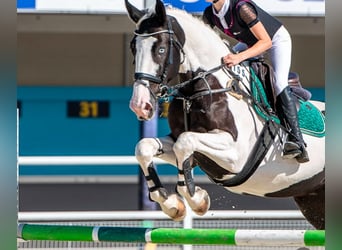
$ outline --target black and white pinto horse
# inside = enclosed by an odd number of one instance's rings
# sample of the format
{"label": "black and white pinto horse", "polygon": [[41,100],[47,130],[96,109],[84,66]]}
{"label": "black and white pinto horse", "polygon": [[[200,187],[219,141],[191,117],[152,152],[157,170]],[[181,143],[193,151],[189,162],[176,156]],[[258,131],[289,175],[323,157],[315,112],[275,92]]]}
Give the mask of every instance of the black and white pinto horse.
{"label": "black and white pinto horse", "polygon": [[[325,150],[325,136],[318,137],[304,134],[310,161],[300,164],[294,159],[282,159],[283,130],[278,127],[273,119],[265,119],[256,113],[253,99],[250,94],[251,71],[243,64],[228,68],[221,63],[221,58],[231,52],[227,45],[216,32],[199,19],[181,10],[164,6],[160,0],[156,0],[156,5],[149,9],[140,10],[125,0],[129,17],[136,25],[135,35],[131,44],[135,62],[135,79],[130,106],[140,120],[149,120],[157,113],[158,99],[167,97],[171,99],[168,114],[168,120],[171,134],[161,138],[143,138],[136,146],[135,154],[145,176],[149,189],[150,199],[158,203],[163,211],[176,222],[182,220],[186,213],[185,199],[193,211],[199,215],[205,214],[210,206],[210,198],[206,191],[195,184],[192,168],[198,165],[213,182],[235,193],[255,195],[261,197],[293,197],[303,214],[314,227],[320,229],[324,228]],[[178,171],[178,178],[176,193],[169,193],[163,186],[153,165],[153,157],[157,157],[177,167]],[[311,101],[321,112],[326,108],[323,102]],[[241,99],[231,96],[228,92],[240,92]]]}

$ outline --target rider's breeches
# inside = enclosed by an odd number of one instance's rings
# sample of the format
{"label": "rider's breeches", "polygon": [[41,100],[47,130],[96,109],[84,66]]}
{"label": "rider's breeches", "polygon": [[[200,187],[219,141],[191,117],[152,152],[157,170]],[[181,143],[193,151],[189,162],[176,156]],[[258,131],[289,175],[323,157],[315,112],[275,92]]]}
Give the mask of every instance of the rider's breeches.
{"label": "rider's breeches", "polygon": [[[275,34],[272,40],[272,46],[267,52],[271,63],[274,70],[275,78],[275,84],[274,88],[277,96],[283,91],[288,84],[288,77],[291,64],[292,43],[290,35],[283,25]],[[232,49],[236,52],[242,51],[248,48],[246,44],[239,42]]]}
{"label": "rider's breeches", "polygon": [[288,86],[288,77],[291,64],[291,60],[292,46],[291,37],[283,25],[275,34],[272,40],[272,46],[269,50],[269,54],[272,66],[274,70],[275,76],[275,84],[274,88],[277,96]]}

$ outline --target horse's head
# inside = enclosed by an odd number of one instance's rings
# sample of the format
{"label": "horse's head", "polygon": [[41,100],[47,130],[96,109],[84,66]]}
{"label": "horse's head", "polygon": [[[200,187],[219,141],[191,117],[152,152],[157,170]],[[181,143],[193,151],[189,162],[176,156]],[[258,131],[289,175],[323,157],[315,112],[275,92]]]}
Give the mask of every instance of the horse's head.
{"label": "horse's head", "polygon": [[184,32],[175,18],[167,15],[164,5],[160,0],[157,0],[154,8],[140,10],[135,7],[125,0],[126,7],[130,18],[136,25],[135,35],[131,43],[131,47],[135,63],[135,79],[132,97],[130,103],[130,108],[135,112],[139,119],[148,120],[152,118],[156,112],[157,102],[158,98],[164,95],[167,90],[169,82],[177,76],[180,63],[181,63],[181,54],[185,39]]}

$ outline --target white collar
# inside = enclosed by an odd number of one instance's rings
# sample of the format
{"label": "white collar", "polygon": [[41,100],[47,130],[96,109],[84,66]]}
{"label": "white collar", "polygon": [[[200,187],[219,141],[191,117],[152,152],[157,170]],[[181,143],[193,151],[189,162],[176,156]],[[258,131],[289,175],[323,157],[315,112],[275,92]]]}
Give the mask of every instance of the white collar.
{"label": "white collar", "polygon": [[225,0],[225,2],[221,9],[218,13],[216,13],[216,9],[215,11],[213,4],[212,6],[214,15],[215,15],[219,18],[223,18],[226,14],[229,8],[230,4],[230,0]]}

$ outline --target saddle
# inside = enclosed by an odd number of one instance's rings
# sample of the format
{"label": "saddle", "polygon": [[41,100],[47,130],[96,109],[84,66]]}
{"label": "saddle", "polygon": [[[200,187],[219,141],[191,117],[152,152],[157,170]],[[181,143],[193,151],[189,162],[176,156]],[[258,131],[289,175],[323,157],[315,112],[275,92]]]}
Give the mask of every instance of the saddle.
{"label": "saddle", "polygon": [[[255,111],[264,119],[267,120],[271,119],[280,124],[280,122],[276,113],[275,103],[276,99],[274,88],[275,77],[274,76],[273,67],[262,60],[258,59],[250,62],[251,72],[251,91],[256,103],[254,106]],[[308,134],[312,136],[321,137],[325,136],[325,116],[311,103],[307,101],[311,99],[311,93],[302,87],[300,83],[298,74],[292,71],[289,75],[288,81],[295,100],[298,111],[298,117],[299,123],[302,133]]]}
{"label": "saddle", "polygon": [[[261,82],[265,91],[266,97],[268,99],[272,109],[275,110],[276,95],[274,89],[275,80],[273,68],[270,64],[266,63],[262,58],[257,58],[257,59],[250,61],[250,66]],[[300,82],[298,73],[294,72],[290,72],[288,78],[288,83],[290,87],[292,93],[295,98],[297,108],[299,108],[299,100],[306,101],[310,100],[312,95],[309,91],[303,88]]]}
{"label": "saddle", "polygon": [[310,100],[312,95],[311,92],[302,87],[301,83],[300,82],[298,73],[294,72],[290,72],[288,78],[288,83],[291,89],[294,96],[305,101],[306,101]]}

